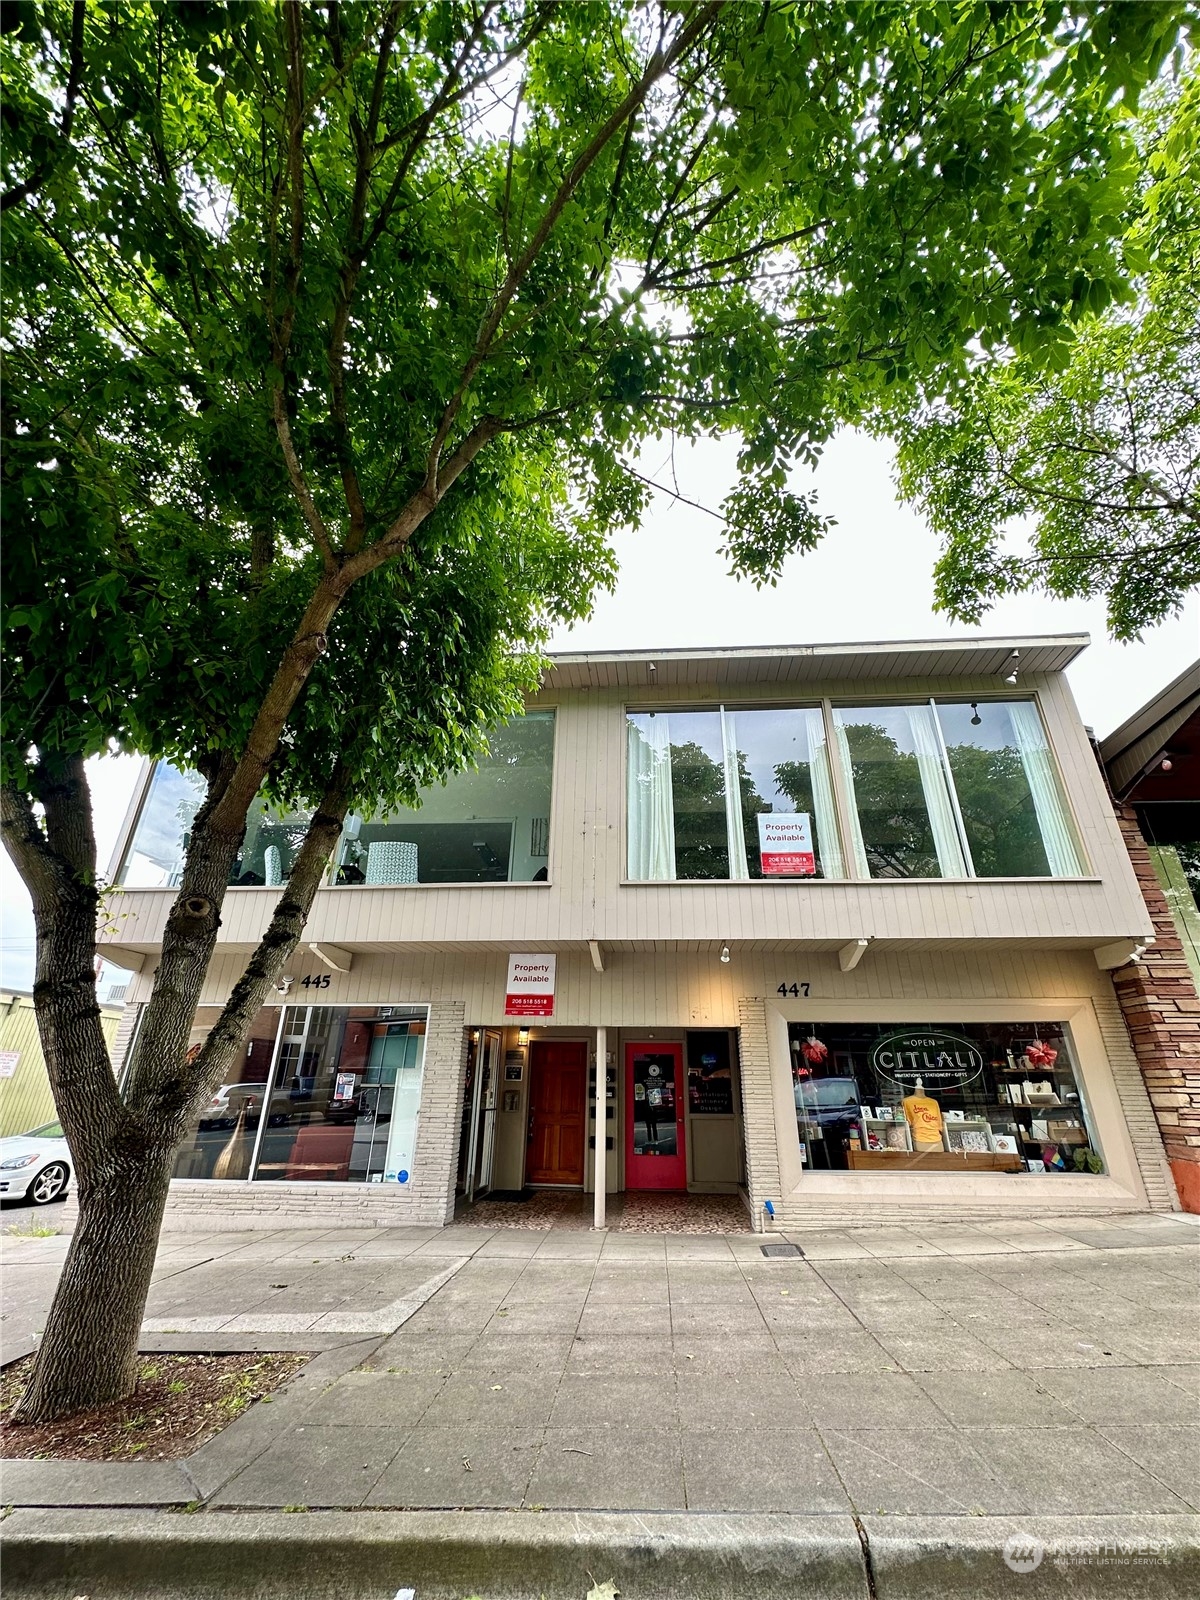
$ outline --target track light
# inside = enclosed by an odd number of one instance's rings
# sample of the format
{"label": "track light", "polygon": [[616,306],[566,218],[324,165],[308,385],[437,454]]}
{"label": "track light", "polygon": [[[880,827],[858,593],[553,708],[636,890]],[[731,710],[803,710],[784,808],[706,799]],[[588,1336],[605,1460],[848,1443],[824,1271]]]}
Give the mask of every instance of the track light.
{"label": "track light", "polygon": [[1018,679],[1018,665],[1020,653],[1016,648],[1011,653],[1009,664],[1009,669],[1005,675],[1004,681],[1011,685],[1015,685]]}

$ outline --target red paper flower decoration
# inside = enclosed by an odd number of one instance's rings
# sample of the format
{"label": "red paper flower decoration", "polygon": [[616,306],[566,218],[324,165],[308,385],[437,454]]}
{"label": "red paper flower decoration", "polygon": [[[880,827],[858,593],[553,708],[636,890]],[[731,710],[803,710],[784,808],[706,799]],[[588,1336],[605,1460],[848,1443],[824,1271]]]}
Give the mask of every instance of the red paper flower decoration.
{"label": "red paper flower decoration", "polygon": [[1057,1052],[1054,1048],[1036,1039],[1027,1049],[1025,1053],[1031,1066],[1042,1068],[1048,1068],[1052,1067],[1057,1058]]}
{"label": "red paper flower decoration", "polygon": [[807,1062],[813,1065],[821,1065],[828,1057],[828,1049],[826,1045],[814,1037],[810,1037],[801,1043],[801,1052]]}

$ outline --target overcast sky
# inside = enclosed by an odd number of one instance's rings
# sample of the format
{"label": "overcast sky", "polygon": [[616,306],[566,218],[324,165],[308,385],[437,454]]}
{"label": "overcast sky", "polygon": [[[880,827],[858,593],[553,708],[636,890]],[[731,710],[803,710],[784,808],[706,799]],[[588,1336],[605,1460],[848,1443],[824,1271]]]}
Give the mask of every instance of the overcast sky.
{"label": "overcast sky", "polygon": [[[1094,642],[1067,672],[1085,722],[1102,738],[1200,655],[1200,596],[1192,595],[1183,613],[1132,645],[1117,645],[1106,637],[1103,604],[1017,596],[996,607],[977,630],[954,626],[932,610],[932,572],[938,545],[923,521],[894,498],[887,446],[849,432],[834,441],[814,476],[822,508],[839,522],[816,553],[791,560],[774,590],[732,580],[717,552],[723,530],[713,518],[659,495],[643,529],[617,539],[621,573],[616,593],[602,598],[590,621],[554,639],[557,650],[820,643],[960,636],[1087,632]],[[0,982],[28,990],[33,980],[33,926],[24,889],[4,854],[0,882],[4,920],[0,954]],[[733,482],[735,446],[727,441],[675,454],[679,491],[699,503],[716,508]],[[95,762],[93,785],[101,872],[105,870],[139,764],[131,759]],[[661,481],[672,482],[665,447],[645,451],[641,470]]]}

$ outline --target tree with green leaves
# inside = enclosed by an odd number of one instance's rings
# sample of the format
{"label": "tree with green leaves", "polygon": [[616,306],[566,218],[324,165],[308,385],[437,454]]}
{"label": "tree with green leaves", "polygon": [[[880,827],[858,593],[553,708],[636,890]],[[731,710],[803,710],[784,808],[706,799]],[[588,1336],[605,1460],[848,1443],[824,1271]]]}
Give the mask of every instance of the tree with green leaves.
{"label": "tree with green leaves", "polygon": [[[1200,583],[1200,208],[1200,77],[1194,73],[1180,85],[1153,95],[1137,126],[1140,179],[1126,222],[1121,254],[1132,283],[1127,295],[1091,306],[1051,362],[1018,342],[1005,354],[984,361],[959,391],[899,420],[898,478],[902,493],[919,505],[943,540],[936,590],[939,605],[957,619],[974,623],[1002,595],[1036,588],[1060,597],[1104,596],[1113,637],[1128,641],[1178,611],[1187,592]],[[1015,525],[1032,524],[1027,548],[1009,541]]]}
{"label": "tree with green leaves", "polygon": [[[589,0],[327,0],[26,0],[3,9],[5,659],[3,837],[34,900],[38,948],[35,1000],[53,1090],[78,1174],[80,1217],[19,1417],[39,1421],[127,1394],[174,1151],[294,949],[346,810],[412,800],[420,784],[464,764],[532,682],[549,627],[581,615],[612,572],[607,535],[640,516],[652,491],[631,466],[646,439],[738,433],[742,478],[725,505],[731,568],[763,582],[822,533],[822,518],[785,480],[841,423],[869,416],[885,393],[944,393],[963,381],[976,345],[1040,340],[1122,288],[1117,241],[1135,166],[1124,114],[1191,26],[1188,5],[940,4]],[[119,1091],[103,1050],[92,976],[100,895],[84,760],[111,747],[169,759],[205,782],[133,1056]],[[198,1054],[185,1048],[251,805],[258,794],[313,813],[267,930]]]}

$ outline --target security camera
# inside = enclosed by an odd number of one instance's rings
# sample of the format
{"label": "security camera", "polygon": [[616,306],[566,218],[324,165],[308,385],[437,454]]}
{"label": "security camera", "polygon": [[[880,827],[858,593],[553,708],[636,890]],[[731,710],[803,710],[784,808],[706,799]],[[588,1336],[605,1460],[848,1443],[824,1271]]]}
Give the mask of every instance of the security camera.
{"label": "security camera", "polygon": [[275,983],[274,987],[277,992],[286,996],[295,981],[294,975],[284,975]]}

